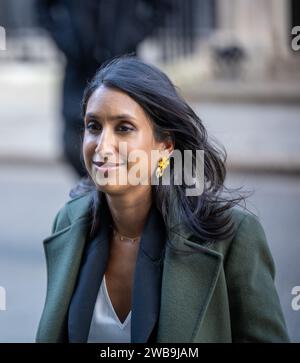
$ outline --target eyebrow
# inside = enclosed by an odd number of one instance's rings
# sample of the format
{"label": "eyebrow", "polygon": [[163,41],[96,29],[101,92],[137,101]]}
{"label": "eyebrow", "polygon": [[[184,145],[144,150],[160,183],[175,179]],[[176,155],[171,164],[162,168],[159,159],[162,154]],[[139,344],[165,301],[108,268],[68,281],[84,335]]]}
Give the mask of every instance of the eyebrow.
{"label": "eyebrow", "polygon": [[[128,114],[118,114],[120,115],[115,115],[108,117],[109,120],[114,121],[125,120],[123,119],[135,120],[135,117],[132,116]],[[86,114],[85,118],[93,118],[100,119],[102,118],[98,115],[90,112]]]}

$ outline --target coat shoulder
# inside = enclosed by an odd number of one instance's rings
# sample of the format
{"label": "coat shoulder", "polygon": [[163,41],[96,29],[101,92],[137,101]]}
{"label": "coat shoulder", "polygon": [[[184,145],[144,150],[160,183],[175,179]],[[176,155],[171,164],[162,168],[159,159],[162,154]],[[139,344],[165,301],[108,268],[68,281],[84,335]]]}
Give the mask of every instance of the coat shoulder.
{"label": "coat shoulder", "polygon": [[232,315],[231,319],[233,340],[239,342],[289,342],[289,337],[278,293],[275,286],[275,280],[276,270],[274,261],[264,228],[261,222],[260,218],[246,210],[234,207],[231,211],[231,215],[235,226],[235,232],[233,238],[224,244],[220,243],[218,248],[222,251],[223,257],[224,274],[231,308]]}
{"label": "coat shoulder", "polygon": [[86,192],[84,194],[71,199],[65,205],[66,211],[71,221],[86,216],[87,211],[88,212],[92,202],[92,192]]}
{"label": "coat shoulder", "polygon": [[247,210],[239,206],[233,206],[229,211],[229,212],[234,223],[237,228],[243,220],[247,217],[258,219],[259,218]]}
{"label": "coat shoulder", "polygon": [[233,206],[229,211],[231,219],[234,225],[234,228],[235,232],[233,237],[232,240],[236,239],[241,231],[241,230],[246,229],[248,233],[257,233],[262,234],[265,239],[265,234],[260,218],[256,215],[248,210],[241,208],[243,207],[237,206]]}
{"label": "coat shoulder", "polygon": [[221,253],[224,258],[233,250],[240,248],[244,250],[249,250],[250,254],[254,250],[258,251],[262,249],[269,250],[269,248],[264,228],[263,227],[260,218],[251,212],[239,206],[235,206],[230,209],[227,212],[233,224],[234,231],[233,236],[229,238],[218,242],[214,245],[214,249]]}
{"label": "coat shoulder", "polygon": [[80,218],[87,217],[89,214],[92,201],[92,192],[88,192],[84,194],[73,198],[67,201],[58,211],[54,219],[52,227],[52,233],[67,227],[71,224],[76,220]]}

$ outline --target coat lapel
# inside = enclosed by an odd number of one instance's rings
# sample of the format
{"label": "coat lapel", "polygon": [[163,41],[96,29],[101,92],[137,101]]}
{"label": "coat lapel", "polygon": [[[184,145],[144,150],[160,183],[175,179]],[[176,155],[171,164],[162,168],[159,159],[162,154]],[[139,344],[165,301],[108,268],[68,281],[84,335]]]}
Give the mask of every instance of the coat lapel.
{"label": "coat lapel", "polygon": [[159,212],[153,203],[142,233],[136,265],[134,279],[132,306],[131,339],[131,343],[146,343],[155,327],[159,317],[161,289],[161,283],[165,242],[166,237],[164,224]]}
{"label": "coat lapel", "polygon": [[183,251],[182,254],[178,254],[169,247],[166,248],[166,252],[162,279],[161,302],[157,338],[157,342],[164,343],[172,342],[173,343],[199,342],[197,338],[201,329],[201,325],[216,285],[222,265],[222,255],[202,246],[196,241],[194,242],[185,238],[185,237],[173,234],[171,242],[175,246]]}
{"label": "coat lapel", "polygon": [[[171,233],[167,240],[164,224],[158,211],[153,204],[144,228],[136,265],[133,290],[131,332],[132,342],[146,342],[157,325],[157,342],[193,342],[200,329],[206,310],[211,298],[218,279],[222,263],[222,254],[201,245],[196,240],[192,241],[192,235],[182,228],[180,233]],[[38,333],[43,341],[60,341],[65,337],[67,329],[67,314],[81,264],[90,218],[84,217],[87,213],[82,210],[82,216],[78,218],[69,226],[47,238],[44,243],[48,269],[48,282],[46,302]],[[91,316],[98,285],[94,285],[90,296],[85,304],[84,310],[87,318],[79,340],[86,341]],[[96,254],[100,259],[98,266],[98,275],[102,278],[108,254],[107,243],[99,243],[101,247]],[[183,253],[177,254],[171,246],[181,249]]]}
{"label": "coat lapel", "polygon": [[[137,258],[134,279],[132,304],[131,327],[131,342],[147,342],[154,328],[159,316],[163,248],[165,244],[165,232],[164,225],[156,208],[152,205],[145,225],[140,243],[140,247]],[[110,220],[106,203],[104,203],[101,213],[101,218],[100,235],[89,243],[83,257],[79,276],[70,306],[68,323],[69,341],[74,342],[87,342],[89,331],[94,308],[97,296],[109,256],[109,231],[108,226]]]}
{"label": "coat lapel", "polygon": [[80,266],[82,253],[84,248],[89,222],[89,218],[80,218],[74,223],[60,231],[57,232],[44,240],[44,246],[47,265],[47,290],[46,301],[37,334],[37,342],[41,339],[44,341],[54,342],[67,340],[67,333],[66,314],[68,307],[74,288],[78,271]]}
{"label": "coat lapel", "polygon": [[68,314],[68,328],[69,342],[86,342],[88,338],[90,325],[97,296],[106,267],[109,255],[109,231],[108,227],[110,220],[108,212],[106,208],[102,208],[100,219],[101,223],[100,228],[100,233],[91,241],[87,241],[80,268],[78,275],[77,281],[71,301]]}

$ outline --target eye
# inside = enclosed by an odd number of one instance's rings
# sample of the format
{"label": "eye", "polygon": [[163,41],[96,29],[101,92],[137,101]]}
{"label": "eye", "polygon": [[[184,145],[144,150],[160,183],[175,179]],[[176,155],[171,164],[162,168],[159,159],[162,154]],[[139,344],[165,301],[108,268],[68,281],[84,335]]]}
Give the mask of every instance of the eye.
{"label": "eye", "polygon": [[119,131],[123,133],[128,133],[126,132],[134,131],[134,128],[127,125],[121,125],[117,127],[117,131]]}
{"label": "eye", "polygon": [[101,126],[96,122],[92,120],[91,120],[89,121],[88,121],[85,128],[89,131],[89,132],[94,133],[102,128],[101,127]]}

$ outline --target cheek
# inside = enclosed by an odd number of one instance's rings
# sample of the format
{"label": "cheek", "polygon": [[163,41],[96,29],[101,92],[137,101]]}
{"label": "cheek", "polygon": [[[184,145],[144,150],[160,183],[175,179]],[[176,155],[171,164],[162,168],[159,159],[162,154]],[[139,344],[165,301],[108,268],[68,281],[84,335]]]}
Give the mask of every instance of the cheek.
{"label": "cheek", "polygon": [[147,155],[147,158],[142,160],[138,159],[135,161],[128,162],[128,168],[130,171],[130,168],[136,164],[138,164],[142,169],[147,171],[149,176],[150,176],[151,172],[155,171],[157,167],[158,159],[155,155],[155,153],[154,152],[152,156],[152,150],[158,150],[159,148],[152,140],[146,137],[142,140],[138,140],[140,141],[128,144],[128,156],[130,153],[130,151],[136,151],[140,150]]}
{"label": "cheek", "polygon": [[95,147],[95,143],[93,139],[93,138],[85,136],[84,136],[83,140],[83,144],[82,148],[84,159],[86,164],[90,164],[94,153]]}

